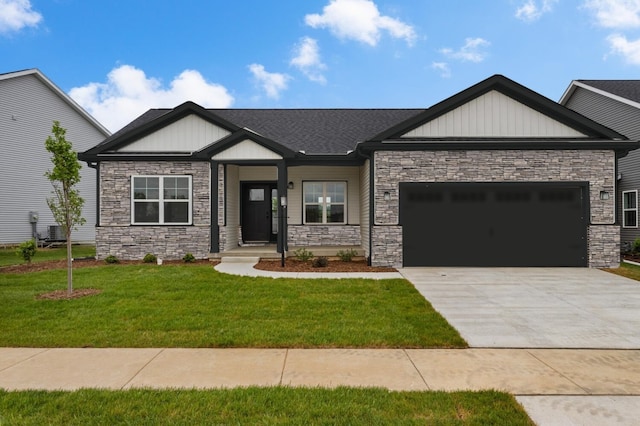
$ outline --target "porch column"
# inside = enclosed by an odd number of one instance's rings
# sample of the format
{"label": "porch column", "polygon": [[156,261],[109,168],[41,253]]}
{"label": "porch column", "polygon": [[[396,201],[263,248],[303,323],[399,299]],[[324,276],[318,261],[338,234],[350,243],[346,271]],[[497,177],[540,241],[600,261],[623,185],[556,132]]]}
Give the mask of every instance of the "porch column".
{"label": "porch column", "polygon": [[278,221],[277,248],[277,253],[284,253],[288,250],[287,233],[287,205],[283,205],[283,197],[288,201],[287,185],[288,179],[287,167],[285,161],[277,161],[278,178],[277,185],[278,199]]}
{"label": "porch column", "polygon": [[211,197],[210,218],[211,229],[210,242],[210,253],[220,253],[219,244],[219,230],[218,217],[219,213],[218,202],[218,190],[219,192],[218,174],[219,174],[217,161],[210,161],[210,177],[211,181],[210,188]]}

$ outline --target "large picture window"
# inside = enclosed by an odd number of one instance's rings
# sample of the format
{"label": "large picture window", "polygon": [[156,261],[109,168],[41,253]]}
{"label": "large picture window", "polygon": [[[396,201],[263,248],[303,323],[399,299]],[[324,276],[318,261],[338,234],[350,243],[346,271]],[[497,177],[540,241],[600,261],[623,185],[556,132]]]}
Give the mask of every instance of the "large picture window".
{"label": "large picture window", "polygon": [[638,226],[638,210],[637,189],[632,191],[623,191],[623,227],[634,227],[634,228]]}
{"label": "large picture window", "polygon": [[346,182],[303,182],[303,196],[304,224],[325,224],[329,223],[340,224],[346,223]]}
{"label": "large picture window", "polygon": [[191,176],[132,176],[132,224],[191,224],[191,213],[192,209],[191,200]]}

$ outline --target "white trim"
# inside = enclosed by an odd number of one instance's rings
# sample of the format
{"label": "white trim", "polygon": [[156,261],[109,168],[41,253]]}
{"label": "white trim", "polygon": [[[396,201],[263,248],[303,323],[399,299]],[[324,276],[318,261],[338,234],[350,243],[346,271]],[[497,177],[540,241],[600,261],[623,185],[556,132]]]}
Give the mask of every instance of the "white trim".
{"label": "white trim", "polygon": [[[130,179],[130,183],[131,225],[143,225],[148,226],[167,225],[171,226],[178,225],[192,225],[192,208],[193,200],[192,175],[132,175]],[[164,199],[164,186],[166,178],[188,178],[188,200]],[[136,199],[134,195],[135,186],[133,181],[137,178],[158,178],[158,199]],[[171,203],[188,203],[188,222],[165,222],[163,204],[168,202]],[[135,222],[135,206],[136,202],[151,202],[158,203],[158,222]]]}
{"label": "white trim", "polygon": [[620,96],[616,95],[604,90],[596,88],[578,81],[573,81],[570,86],[565,92],[561,98],[559,102],[560,104],[565,105],[565,104],[574,92],[577,87],[579,87],[592,92],[609,98],[628,105],[636,108],[640,110],[640,103],[636,102]]}
{"label": "white trim", "polygon": [[[626,191],[622,191],[622,228],[638,228],[638,190],[628,190]],[[635,206],[630,208],[625,208],[625,194],[634,192],[635,196]],[[626,218],[625,213],[629,211],[635,212],[635,225],[630,226],[626,224]]]}

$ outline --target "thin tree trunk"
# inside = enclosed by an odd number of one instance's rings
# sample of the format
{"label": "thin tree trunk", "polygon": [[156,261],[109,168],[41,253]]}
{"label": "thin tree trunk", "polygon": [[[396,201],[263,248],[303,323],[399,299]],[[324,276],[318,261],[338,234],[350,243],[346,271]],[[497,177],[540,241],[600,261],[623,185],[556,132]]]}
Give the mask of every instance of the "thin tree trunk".
{"label": "thin tree trunk", "polygon": [[71,226],[69,226],[69,217],[67,216],[66,238],[67,256],[67,280],[68,294],[72,296],[73,290],[73,278],[72,276],[73,272],[72,260],[73,262],[72,255],[72,251],[71,230]]}

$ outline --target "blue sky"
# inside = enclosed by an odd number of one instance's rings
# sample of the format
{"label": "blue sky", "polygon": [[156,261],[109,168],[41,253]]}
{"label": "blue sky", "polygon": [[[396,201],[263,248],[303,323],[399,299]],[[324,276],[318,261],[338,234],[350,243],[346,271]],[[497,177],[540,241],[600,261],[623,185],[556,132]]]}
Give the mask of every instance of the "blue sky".
{"label": "blue sky", "polygon": [[556,101],[573,79],[637,79],[640,71],[640,0],[244,0],[229,1],[197,0],[171,1],[114,0],[109,2],[91,2],[84,0],[0,0],[0,73],[36,67],[111,130],[116,131],[149,108],[173,107],[189,99],[206,107],[261,108],[426,108],[496,73],[504,75]]}

